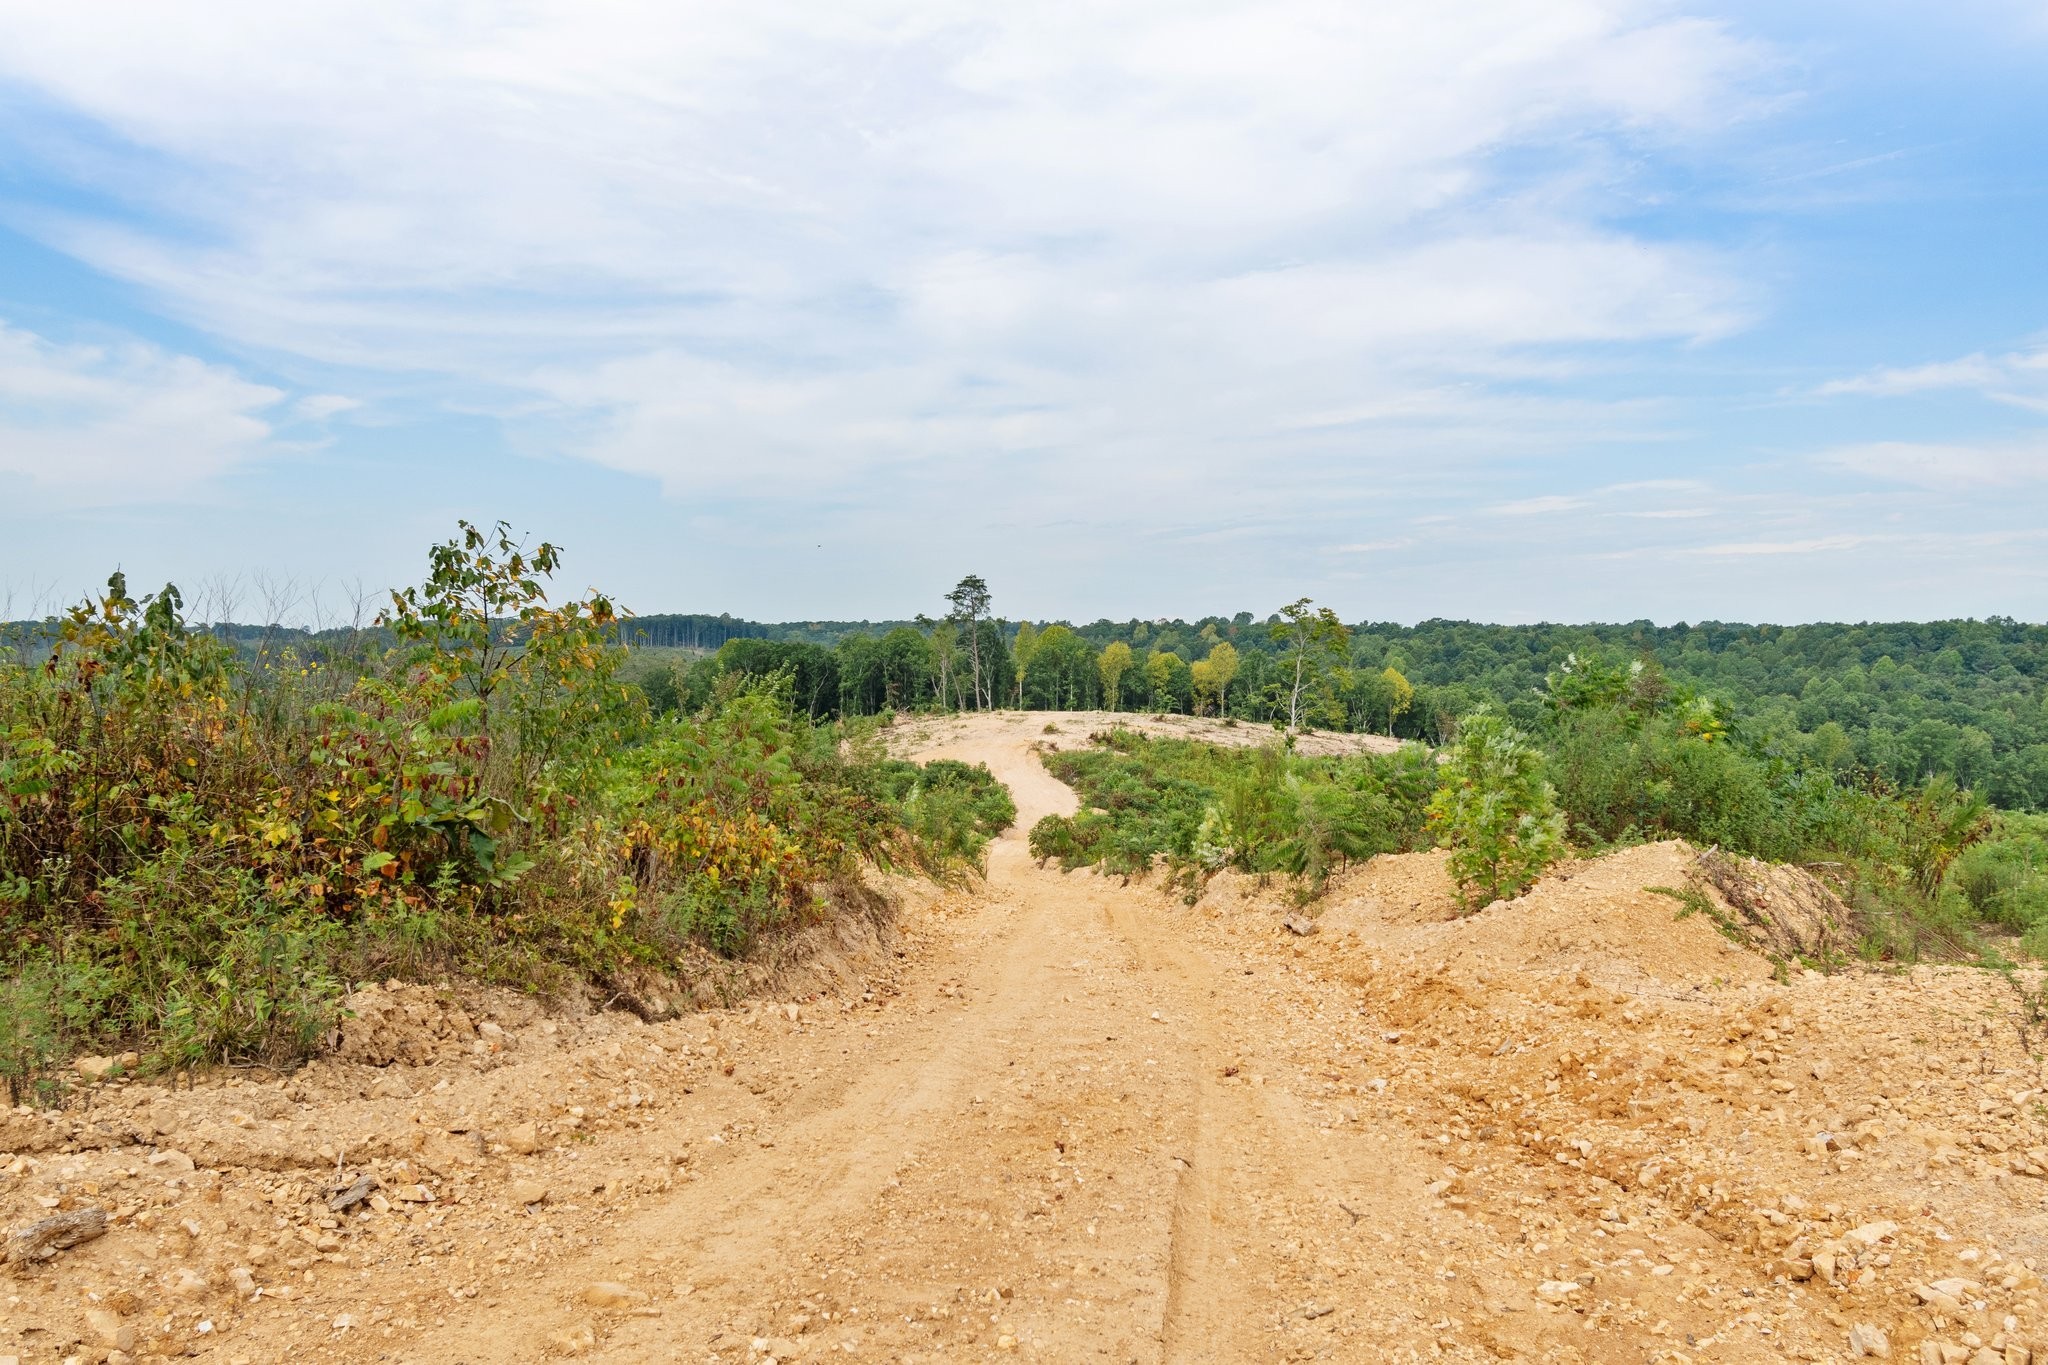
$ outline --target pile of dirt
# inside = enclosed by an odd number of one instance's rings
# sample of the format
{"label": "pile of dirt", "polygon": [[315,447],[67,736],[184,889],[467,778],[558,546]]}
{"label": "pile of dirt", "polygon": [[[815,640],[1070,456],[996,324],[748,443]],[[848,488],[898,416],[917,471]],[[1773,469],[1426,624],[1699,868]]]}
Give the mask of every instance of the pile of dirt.
{"label": "pile of dirt", "polygon": [[1328,885],[1317,921],[1322,929],[1331,932],[1360,932],[1393,924],[1439,923],[1456,917],[1459,907],[1455,884],[1448,871],[1446,853],[1438,849],[1412,853],[1382,855],[1359,867],[1341,872]]}
{"label": "pile of dirt", "polygon": [[1781,959],[1831,960],[1849,946],[1849,912],[1832,890],[1816,876],[1802,868],[1729,855],[1715,848],[1697,856],[1692,878],[1696,884],[1711,888],[1723,906],[1735,913],[1729,923],[1739,923],[1746,937],[1759,949]]}
{"label": "pile of dirt", "polygon": [[1455,924],[1444,934],[1447,954],[1501,962],[1535,971],[1586,970],[1606,981],[1645,977],[1672,984],[1693,985],[1769,978],[1771,963],[1735,945],[1720,930],[1721,913],[1690,913],[1680,896],[1695,867],[1695,852],[1685,841],[1671,840],[1625,849],[1593,859],[1565,863],[1541,879],[1519,898],[1494,904]]}
{"label": "pile of dirt", "polygon": [[[1336,874],[1310,914],[1320,935],[1383,944],[1448,960],[1490,963],[1540,971],[1589,969],[1604,979],[1643,978],[1684,985],[1769,977],[1772,962],[1731,942],[1723,927],[1737,923],[1741,911],[1724,900],[1689,844],[1673,839],[1558,865],[1521,896],[1463,916],[1442,850],[1383,856]],[[1212,879],[1197,905],[1213,914],[1293,915],[1296,907],[1260,879],[1224,874]],[[1797,869],[1764,869],[1776,906],[1818,906]],[[1693,886],[1707,897],[1705,914],[1689,913],[1683,893]],[[1780,888],[1801,888],[1801,901]],[[1758,947],[1775,952],[1776,938]]]}
{"label": "pile of dirt", "polygon": [[377,1067],[400,1063],[416,1066],[461,1055],[482,1043],[472,1015],[449,991],[392,981],[382,984],[371,983],[347,996],[334,1054],[344,1060]]}

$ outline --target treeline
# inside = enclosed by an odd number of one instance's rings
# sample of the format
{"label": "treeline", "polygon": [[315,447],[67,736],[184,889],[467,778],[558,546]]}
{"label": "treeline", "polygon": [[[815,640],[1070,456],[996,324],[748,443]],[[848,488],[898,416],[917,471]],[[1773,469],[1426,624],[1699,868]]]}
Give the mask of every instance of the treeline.
{"label": "treeline", "polygon": [[[633,671],[659,707],[691,708],[730,673],[791,672],[800,701],[819,718],[915,709],[972,709],[981,703],[1030,709],[1098,709],[1228,715],[1242,720],[1378,733],[1440,745],[1454,736],[1459,718],[1490,702],[1525,730],[1544,723],[1547,678],[1572,660],[1648,669],[1647,685],[1715,709],[1744,748],[1792,766],[1817,768],[1848,782],[1869,777],[1903,787],[1943,775],[2009,809],[2048,810],[2048,627],[2004,620],[1783,627],[1706,623],[1695,625],[1498,626],[1448,621],[1323,626],[1327,641],[1311,650],[1306,685],[1295,675],[1305,647],[1285,610],[1256,621],[1250,612],[1185,621],[1018,623],[958,616],[818,638],[772,638],[796,627],[766,626],[764,636],[734,639],[703,659],[644,656]],[[812,623],[801,630],[821,637],[845,623]],[[975,691],[977,644],[982,691]]]}
{"label": "treeline", "polygon": [[[1745,746],[1795,765],[1815,765],[1848,779],[1867,774],[1901,786],[1944,775],[2010,809],[2048,810],[2048,626],[1992,620],[1778,626],[1721,623],[1503,626],[1433,619],[1413,626],[1370,621],[1349,626],[1344,650],[1308,694],[1310,725],[1444,743],[1475,707],[1492,702],[1526,730],[1540,721],[1545,678],[1572,656],[1644,662],[1676,692],[1711,700]],[[956,608],[935,621],[766,623],[704,614],[633,616],[612,628],[620,644],[643,651],[629,670],[659,708],[693,709],[728,672],[755,676],[788,669],[803,706],[817,718],[994,705],[1030,708],[1218,712],[1255,723],[1285,722],[1295,695],[1286,642],[1272,635],[1281,613],[1257,620],[1250,611],[1185,620],[1018,623],[977,611],[971,628]],[[313,659],[344,656],[378,643],[375,628],[308,632],[279,627],[217,626],[212,629],[247,655],[288,646]],[[0,629],[21,648],[50,627],[19,622]],[[981,652],[979,694],[973,653]]]}

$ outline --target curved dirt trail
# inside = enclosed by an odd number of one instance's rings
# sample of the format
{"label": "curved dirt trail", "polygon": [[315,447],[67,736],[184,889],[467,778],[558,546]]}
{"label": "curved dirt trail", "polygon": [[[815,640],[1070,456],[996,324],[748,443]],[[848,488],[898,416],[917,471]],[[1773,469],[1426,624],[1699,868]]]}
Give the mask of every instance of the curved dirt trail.
{"label": "curved dirt trail", "polygon": [[[1103,879],[1036,868],[1023,835],[1042,814],[1073,810],[1075,797],[1040,766],[1020,722],[1013,733],[925,753],[987,763],[1016,796],[1018,823],[990,849],[987,884],[908,975],[905,994],[922,1009],[831,1020],[807,1052],[838,1055],[763,1139],[745,1144],[677,1190],[612,1225],[589,1249],[516,1286],[516,1298],[472,1305],[392,1355],[403,1360],[516,1361],[567,1348],[604,1361],[755,1359],[769,1352],[950,1361],[1015,1350],[1044,1360],[1266,1360],[1333,1341],[1335,1299],[1303,1246],[1345,1236],[1361,1215],[1398,1220],[1402,1192],[1419,1205],[1424,1178],[1402,1135],[1336,1141],[1265,1082],[1281,1022],[1238,1007],[1250,969],[1212,960],[1159,921],[1157,898]],[[594,1311],[582,1297],[598,1281],[623,1282],[636,1293],[626,1313]],[[1373,1293],[1441,1299],[1436,1285],[1383,1283]]]}

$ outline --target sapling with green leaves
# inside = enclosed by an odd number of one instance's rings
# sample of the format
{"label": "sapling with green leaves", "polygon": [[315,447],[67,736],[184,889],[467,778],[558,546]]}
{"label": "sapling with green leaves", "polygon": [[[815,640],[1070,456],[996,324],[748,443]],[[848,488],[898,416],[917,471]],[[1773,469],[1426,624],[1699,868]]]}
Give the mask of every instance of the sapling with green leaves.
{"label": "sapling with green leaves", "polygon": [[1520,893],[1563,854],[1565,823],[1550,785],[1542,776],[1542,757],[1522,733],[1497,712],[1487,707],[1465,717],[1442,770],[1439,788],[1428,810],[1440,843],[1450,850],[1449,871],[1458,885],[1460,901],[1468,912]]}

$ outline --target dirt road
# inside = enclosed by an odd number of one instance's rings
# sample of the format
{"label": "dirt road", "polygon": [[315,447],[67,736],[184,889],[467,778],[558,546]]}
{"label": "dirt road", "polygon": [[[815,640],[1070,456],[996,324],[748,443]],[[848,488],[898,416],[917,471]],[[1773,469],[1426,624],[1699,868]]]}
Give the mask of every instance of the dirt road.
{"label": "dirt road", "polygon": [[[178,1093],[128,1086],[0,1178],[8,1222],[88,1196],[116,1206],[115,1231],[8,1289],[0,1345],[26,1361],[195,1354],[228,1361],[758,1361],[766,1359],[1149,1361],[1849,1358],[1859,1330],[1902,1359],[1923,1340],[2018,1360],[2040,1315],[2032,1256],[2043,1248],[2038,1066],[1982,976],[1771,981],[1769,967],[1645,890],[1681,853],[1663,845],[1584,867],[1518,905],[1455,923],[1432,855],[1378,860],[1339,888],[1310,939],[1282,931],[1277,893],[1226,878],[1192,909],[1153,887],[1034,867],[1022,832],[1075,800],[1035,759],[1044,719],[991,716],[931,732],[924,753],[986,762],[1016,795],[1018,826],[991,848],[986,886],[920,898],[893,959],[834,997],[740,1007],[649,1026],[631,1018],[483,1023],[395,990],[417,1034],[452,1038],[415,1067],[320,1066],[295,1079]],[[371,1200],[332,1211],[323,1191],[359,1169],[382,1182]]]}
{"label": "dirt road", "polygon": [[[690,1347],[745,1356],[755,1344],[909,1360],[953,1360],[1018,1349],[1053,1359],[1276,1359],[1294,1339],[1329,1339],[1337,1287],[1301,1250],[1303,1239],[1340,1241],[1354,1220],[1340,1205],[1426,1226],[1423,1154],[1405,1137],[1338,1139],[1266,1079],[1286,1066],[1284,1021],[1243,1009],[1245,967],[1216,961],[1161,923],[1152,899],[1104,881],[1034,867],[1022,835],[1040,815],[1073,811],[1074,795],[1039,765],[1019,732],[925,751],[988,764],[1017,799],[1018,825],[991,849],[986,883],[905,982],[910,1006],[830,1020],[804,1050],[839,1062],[792,1098],[772,1128],[669,1197],[618,1222],[584,1260],[555,1267],[544,1283],[523,1288],[519,1330],[504,1331],[504,1307],[473,1306],[418,1342],[405,1358],[519,1361],[592,1317],[576,1297],[586,1285],[631,1271],[660,1313],[611,1323],[598,1359],[681,1359]],[[1433,1302],[1434,1279],[1389,1266],[1401,1297]]]}

